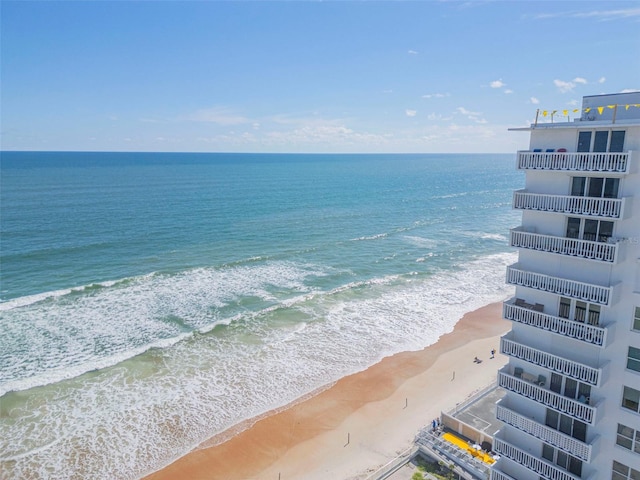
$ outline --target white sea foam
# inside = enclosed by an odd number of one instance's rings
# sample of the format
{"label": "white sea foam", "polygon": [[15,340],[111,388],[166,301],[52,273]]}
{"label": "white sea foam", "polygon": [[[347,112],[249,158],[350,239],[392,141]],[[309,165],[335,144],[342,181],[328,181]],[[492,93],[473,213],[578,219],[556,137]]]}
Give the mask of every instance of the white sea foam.
{"label": "white sea foam", "polygon": [[429,249],[433,249],[447,240],[442,239],[426,238],[418,236],[405,236],[404,238],[411,244],[422,248]]}
{"label": "white sea foam", "polygon": [[358,241],[375,240],[388,237],[388,233],[380,233],[382,234],[378,234],[369,236],[364,236],[356,238],[351,239],[350,241]]}
{"label": "white sea foam", "polygon": [[313,290],[304,284],[306,276],[319,276],[325,274],[319,269],[287,262],[269,262],[258,265],[232,267],[219,269],[201,268],[174,275],[154,274],[124,281],[101,284],[104,288],[94,289],[81,288],[49,294],[4,311],[0,317],[0,327],[4,333],[3,348],[0,354],[0,395],[11,390],[27,388],[74,377],[84,372],[112,365],[153,347],[173,344],[187,333],[197,330],[207,331],[222,323],[227,323],[237,316],[232,310],[247,311],[233,305],[245,298],[256,298],[258,302],[278,303],[280,292],[308,292]]}
{"label": "white sea foam", "polygon": [[7,311],[17,308],[23,307],[49,299],[64,296],[74,292],[81,292],[89,288],[96,287],[108,287],[112,286],[117,282],[113,281],[107,281],[75,288],[64,289],[26,296],[13,299],[0,303],[0,312]]}
{"label": "white sea foam", "polygon": [[[346,375],[364,369],[384,357],[403,350],[417,350],[435,342],[440,335],[449,332],[464,313],[509,296],[512,289],[504,284],[504,268],[515,260],[512,253],[484,257],[432,275],[393,276],[354,283],[326,292],[304,292],[303,279],[315,270],[281,263],[256,273],[244,293],[257,293],[279,271],[280,281],[301,290],[298,296],[286,298],[287,305],[273,305],[207,335],[195,335],[169,348],[154,350],[111,368],[30,392],[26,397],[10,393],[2,399],[12,404],[11,415],[0,420],[0,466],[10,478],[54,478],[133,479],[164,465],[216,433],[290,401]],[[194,272],[199,281],[214,274],[207,271]],[[228,271],[225,286],[234,285],[233,274]]]}

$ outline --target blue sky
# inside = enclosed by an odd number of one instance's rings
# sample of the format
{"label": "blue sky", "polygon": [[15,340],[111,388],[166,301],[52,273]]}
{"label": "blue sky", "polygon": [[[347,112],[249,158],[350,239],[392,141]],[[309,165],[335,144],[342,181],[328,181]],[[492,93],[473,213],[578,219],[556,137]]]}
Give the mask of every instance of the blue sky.
{"label": "blue sky", "polygon": [[532,123],[537,108],[550,110],[579,106],[583,95],[640,90],[640,4],[636,1],[396,1],[279,1],[224,2],[204,1],[1,1],[1,149],[10,150],[293,152],[511,152],[528,146],[528,134],[506,129]]}

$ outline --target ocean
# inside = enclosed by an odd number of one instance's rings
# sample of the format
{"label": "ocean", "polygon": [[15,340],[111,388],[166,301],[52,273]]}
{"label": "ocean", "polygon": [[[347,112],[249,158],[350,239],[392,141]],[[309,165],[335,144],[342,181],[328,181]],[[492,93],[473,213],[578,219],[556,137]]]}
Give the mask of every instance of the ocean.
{"label": "ocean", "polygon": [[178,458],[205,440],[248,419],[280,407],[397,352],[423,349],[451,330],[464,313],[508,297],[513,291],[504,283],[506,266],[516,260],[516,252],[508,246],[508,230],[520,222],[511,208],[512,192],[525,181],[515,168],[515,155],[489,154],[359,155],[1,152],[0,229],[0,479],[138,479]]}

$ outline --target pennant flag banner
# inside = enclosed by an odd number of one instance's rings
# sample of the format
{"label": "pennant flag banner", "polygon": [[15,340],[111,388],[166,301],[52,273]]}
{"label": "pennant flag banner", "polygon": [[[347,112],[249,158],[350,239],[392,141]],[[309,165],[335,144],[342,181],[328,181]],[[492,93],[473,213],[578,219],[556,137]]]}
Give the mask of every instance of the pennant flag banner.
{"label": "pennant flag banner", "polygon": [[[588,107],[581,110],[577,108],[570,111],[575,114],[579,112],[588,113],[597,111],[599,115],[603,114],[605,108],[614,110],[618,107],[624,107],[626,111],[633,107],[640,108],[640,104],[633,104],[617,105],[613,104],[615,105],[610,105],[594,107]],[[550,116],[553,117],[559,110],[551,110],[553,111],[545,110],[538,110],[542,115],[544,117]],[[561,110],[563,116],[568,116],[569,111],[570,110],[566,109]]]}

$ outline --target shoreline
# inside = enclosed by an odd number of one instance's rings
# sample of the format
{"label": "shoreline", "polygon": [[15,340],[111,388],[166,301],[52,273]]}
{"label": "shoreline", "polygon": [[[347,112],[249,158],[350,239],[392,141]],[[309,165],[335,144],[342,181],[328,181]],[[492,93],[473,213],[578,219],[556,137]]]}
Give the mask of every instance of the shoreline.
{"label": "shoreline", "polygon": [[[510,322],[501,319],[501,303],[493,303],[464,315],[456,324],[453,331],[440,337],[437,342],[419,351],[403,352],[387,357],[363,371],[350,375],[280,408],[246,421],[213,437],[167,466],[142,478],[146,480],[168,480],[173,478],[242,480],[271,478],[276,479],[363,479],[411,446],[416,433],[444,411],[451,409],[495,380],[498,368],[507,363],[506,357],[496,353],[494,360],[489,358],[490,349],[499,349],[499,337],[510,329]],[[475,355],[484,361],[480,365],[473,362]]]}

